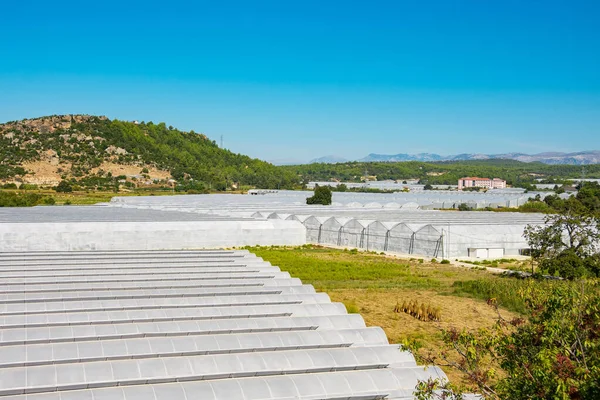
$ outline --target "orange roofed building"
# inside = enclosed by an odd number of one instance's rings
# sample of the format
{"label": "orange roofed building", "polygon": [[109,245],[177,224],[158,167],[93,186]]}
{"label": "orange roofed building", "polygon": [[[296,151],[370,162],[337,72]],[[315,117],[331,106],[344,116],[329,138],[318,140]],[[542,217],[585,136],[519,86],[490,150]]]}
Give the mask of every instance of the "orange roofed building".
{"label": "orange roofed building", "polygon": [[506,181],[498,178],[488,179],[490,178],[469,177],[465,177],[458,180],[458,189],[461,190],[464,188],[477,187],[489,189],[499,189],[506,188]]}

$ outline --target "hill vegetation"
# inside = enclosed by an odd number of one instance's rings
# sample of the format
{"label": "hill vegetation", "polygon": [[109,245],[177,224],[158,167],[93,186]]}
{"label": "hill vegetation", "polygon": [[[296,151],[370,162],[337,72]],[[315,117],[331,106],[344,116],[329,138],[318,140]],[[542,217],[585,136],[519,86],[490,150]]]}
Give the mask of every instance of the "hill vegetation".
{"label": "hill vegetation", "polygon": [[[573,165],[550,165],[539,163],[527,163],[511,160],[495,159],[490,160],[439,162],[421,162],[417,161],[401,162],[350,162],[335,164],[316,164],[285,166],[279,167],[300,176],[305,182],[312,181],[325,181],[338,180],[346,182],[360,182],[361,178],[367,176],[375,176],[377,180],[398,180],[417,179],[424,184],[456,185],[459,178],[467,176],[496,177],[506,180],[509,185],[527,188],[536,182],[535,178],[542,179],[548,183],[561,183],[563,179],[581,178],[582,172],[582,167]],[[586,178],[600,178],[600,164],[585,166]]]}
{"label": "hill vegetation", "polygon": [[[219,190],[242,185],[264,188],[291,188],[296,180],[292,172],[281,170],[266,162],[219,148],[214,141],[201,134],[181,131],[162,123],[142,123],[111,120],[105,117],[77,115],[62,115],[10,122],[0,125],[0,179],[55,185],[63,179],[87,188],[110,187],[127,183],[129,187],[157,183],[167,183],[169,178],[177,180],[182,187],[203,190],[209,188]],[[44,178],[35,176],[45,174]]]}

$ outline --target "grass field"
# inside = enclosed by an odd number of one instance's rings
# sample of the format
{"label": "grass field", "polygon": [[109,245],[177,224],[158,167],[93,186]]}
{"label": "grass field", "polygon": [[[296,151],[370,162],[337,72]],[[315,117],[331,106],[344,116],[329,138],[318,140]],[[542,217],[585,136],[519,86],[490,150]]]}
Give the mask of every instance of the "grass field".
{"label": "grass field", "polygon": [[[344,303],[349,312],[360,312],[368,325],[383,327],[391,343],[406,343],[417,349],[416,355],[440,351],[442,344],[440,329],[452,327],[474,329],[492,326],[496,320],[496,312],[486,304],[486,299],[494,297],[505,307],[503,314],[508,317],[524,309],[523,304],[516,294],[522,283],[519,279],[496,276],[485,271],[453,266],[415,259],[411,261],[378,254],[325,248],[314,246],[292,247],[253,247],[247,249],[305,282],[314,285],[317,290],[328,293],[332,301]],[[393,312],[397,303],[412,300],[429,305],[441,311],[441,320],[437,322],[424,322],[404,313]],[[446,370],[451,380],[461,379],[458,371]]]}
{"label": "grass field", "polygon": [[[113,197],[120,196],[156,196],[173,195],[173,192],[161,190],[154,191],[132,192],[122,192],[116,193],[112,191],[76,191],[69,193],[59,193],[50,190],[45,192],[45,194],[50,195],[54,197],[57,205],[71,204],[74,205],[90,205],[105,202],[109,202]],[[38,191],[41,193],[44,191]]]}
{"label": "grass field", "polygon": [[[182,195],[188,194],[184,192],[176,192],[165,190],[137,189],[133,191],[120,191],[117,193],[113,191],[97,191],[93,190],[85,191],[75,191],[68,193],[60,193],[50,189],[23,190],[5,189],[0,189],[0,191],[19,193],[33,193],[53,197],[57,205],[90,205],[105,202],[109,202],[113,197],[120,196],[159,196]],[[228,191],[226,192],[213,192],[224,194],[240,194],[240,191]]]}

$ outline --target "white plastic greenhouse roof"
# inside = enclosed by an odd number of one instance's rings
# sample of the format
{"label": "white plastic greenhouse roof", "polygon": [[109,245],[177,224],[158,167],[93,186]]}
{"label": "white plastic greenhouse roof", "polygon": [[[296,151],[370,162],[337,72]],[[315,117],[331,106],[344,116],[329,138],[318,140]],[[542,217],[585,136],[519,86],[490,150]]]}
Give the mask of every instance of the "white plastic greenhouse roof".
{"label": "white plastic greenhouse roof", "polygon": [[[447,258],[470,256],[469,248],[489,248],[502,249],[503,255],[518,255],[530,246],[522,235],[526,226],[544,224],[545,218],[544,214],[532,213],[477,211],[442,211],[434,209],[456,209],[462,202],[475,209],[486,207],[516,207],[528,201],[529,197],[535,197],[537,193],[524,193],[518,190],[505,190],[497,189],[485,193],[450,191],[425,191],[405,193],[367,193],[333,192],[333,205],[325,206],[304,204],[312,192],[280,191],[263,195],[205,195],[113,198],[109,205],[115,208],[172,211],[184,214],[231,218],[253,218],[257,221],[300,223],[305,229],[305,242],[343,247],[351,247],[395,253]],[[392,229],[401,225],[409,229],[403,234],[408,236],[405,241],[392,233]],[[426,231],[437,231],[437,239],[431,235],[422,235]],[[545,196],[548,192],[539,194]]]}
{"label": "white plastic greenhouse roof", "polygon": [[472,192],[449,192],[441,191],[418,193],[371,194],[365,193],[333,193],[333,204],[329,206],[306,205],[305,200],[313,192],[281,191],[276,193],[262,196],[240,195],[204,195],[145,197],[114,197],[109,205],[115,208],[128,209],[151,209],[176,212],[180,214],[188,213],[194,215],[250,218],[291,219],[305,219],[309,216],[324,217],[352,218],[365,220],[427,224],[518,224],[539,223],[543,222],[543,215],[532,213],[503,213],[479,211],[475,212],[460,212],[436,211],[432,208],[455,208],[462,202],[474,208],[506,206],[518,206],[537,194],[533,193],[526,194],[511,192],[482,193]]}
{"label": "white plastic greenhouse roof", "polygon": [[59,400],[72,399],[216,399],[411,399],[418,380],[446,377],[439,368],[417,366],[412,355],[395,345],[390,345],[383,331],[376,327],[366,327],[363,318],[356,314],[348,315],[343,304],[331,303],[326,294],[320,293],[246,251],[91,251],[83,252],[0,253],[0,393],[0,399]]}
{"label": "white plastic greenhouse roof", "polygon": [[[38,206],[40,207],[14,208],[0,208],[0,223],[44,223],[59,222],[63,223],[70,222],[159,222],[198,221],[209,221],[213,220],[220,221],[233,219],[222,216],[211,215],[191,214],[173,210],[159,210],[147,208],[133,209],[125,209],[113,207],[99,206],[80,206],[58,207]],[[236,221],[241,218],[235,218]]]}

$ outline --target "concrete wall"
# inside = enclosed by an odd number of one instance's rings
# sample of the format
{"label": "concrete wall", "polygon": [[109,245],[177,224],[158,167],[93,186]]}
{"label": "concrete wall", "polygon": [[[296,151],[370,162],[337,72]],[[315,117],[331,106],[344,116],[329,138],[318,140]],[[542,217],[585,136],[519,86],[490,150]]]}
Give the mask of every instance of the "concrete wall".
{"label": "concrete wall", "polygon": [[109,250],[145,250],[219,248],[249,245],[301,245],[306,243],[306,229],[299,221],[270,220],[266,221],[200,221],[178,222],[77,222],[55,223],[0,223],[0,252],[27,251]]}

